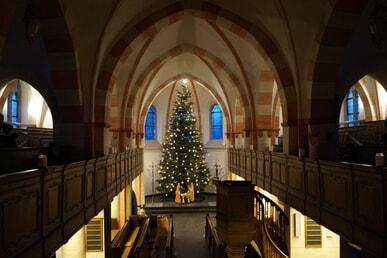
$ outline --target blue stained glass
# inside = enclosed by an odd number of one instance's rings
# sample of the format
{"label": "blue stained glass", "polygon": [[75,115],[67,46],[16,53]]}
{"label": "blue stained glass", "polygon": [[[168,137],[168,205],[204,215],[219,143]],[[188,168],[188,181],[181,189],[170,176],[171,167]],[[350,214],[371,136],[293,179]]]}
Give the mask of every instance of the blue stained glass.
{"label": "blue stained glass", "polygon": [[349,91],[347,97],[347,99],[352,99],[353,97],[352,91]]}
{"label": "blue stained glass", "polygon": [[154,107],[152,106],[151,105],[146,116],[145,129],[145,140],[155,140],[156,138],[156,111]]}
{"label": "blue stained glass", "polygon": [[[354,86],[352,86],[347,95],[346,100],[347,120],[348,121],[360,120],[360,101],[359,94]],[[349,123],[348,126],[355,126],[360,125],[360,123]]]}
{"label": "blue stained glass", "polygon": [[[19,101],[18,94],[15,92],[14,92],[8,97],[9,105],[8,117],[10,117],[10,122],[14,122],[15,123],[19,122]],[[13,125],[13,128],[17,128],[19,126]]]}
{"label": "blue stained glass", "polygon": [[352,114],[353,112],[353,102],[352,101],[348,101],[347,104],[347,112],[348,114]]}
{"label": "blue stained glass", "polygon": [[222,139],[223,137],[223,128],[222,111],[219,105],[214,105],[211,110],[211,139]]}

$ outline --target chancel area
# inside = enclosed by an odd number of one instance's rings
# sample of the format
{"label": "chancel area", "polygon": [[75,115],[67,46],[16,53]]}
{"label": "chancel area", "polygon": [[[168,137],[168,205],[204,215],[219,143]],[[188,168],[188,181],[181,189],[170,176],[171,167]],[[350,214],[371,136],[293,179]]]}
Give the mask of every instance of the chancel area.
{"label": "chancel area", "polygon": [[260,0],[226,1],[208,0],[114,0],[104,1],[82,0],[8,0],[0,3],[0,257],[112,258],[121,257],[233,258],[304,257],[355,258],[387,257],[387,41],[387,0],[316,0],[312,1]]}

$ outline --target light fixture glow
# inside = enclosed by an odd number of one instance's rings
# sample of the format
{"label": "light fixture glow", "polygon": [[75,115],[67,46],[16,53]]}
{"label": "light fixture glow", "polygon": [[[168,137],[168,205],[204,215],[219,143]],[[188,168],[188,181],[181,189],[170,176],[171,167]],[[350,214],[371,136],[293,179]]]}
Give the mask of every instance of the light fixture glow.
{"label": "light fixture glow", "polygon": [[185,77],[183,80],[183,84],[187,84],[188,81]]}

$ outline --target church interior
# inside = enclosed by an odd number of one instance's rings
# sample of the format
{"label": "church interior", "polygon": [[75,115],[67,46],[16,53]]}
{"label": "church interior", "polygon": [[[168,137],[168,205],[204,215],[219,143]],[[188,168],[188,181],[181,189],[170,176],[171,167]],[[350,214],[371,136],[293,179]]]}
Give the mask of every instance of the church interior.
{"label": "church interior", "polygon": [[[105,1],[81,0],[8,0],[0,2],[0,111],[4,116],[4,124],[0,124],[0,257],[114,258],[119,257],[189,257],[191,239],[184,243],[187,254],[177,253],[181,228],[198,226],[205,236],[199,236],[206,257],[331,257],[387,257],[387,0],[316,0],[312,1],[260,0],[113,0]],[[199,170],[197,161],[178,160],[175,170],[161,162],[166,156],[181,154],[185,145],[166,147],[174,129],[170,121],[183,117],[173,113],[181,103],[180,92],[186,89],[191,93],[192,112],[185,117],[195,117],[200,143],[197,147],[187,146],[191,154],[203,150],[201,157],[208,168],[203,179],[163,185],[167,177],[178,177],[177,167],[184,163],[187,170]],[[176,195],[169,201],[165,192],[168,187]]]}

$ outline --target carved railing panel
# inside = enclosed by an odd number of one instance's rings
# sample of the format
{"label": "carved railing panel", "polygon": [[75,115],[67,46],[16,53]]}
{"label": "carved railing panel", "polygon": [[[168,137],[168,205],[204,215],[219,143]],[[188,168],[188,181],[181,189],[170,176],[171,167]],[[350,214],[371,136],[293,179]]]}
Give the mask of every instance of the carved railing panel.
{"label": "carved railing panel", "polygon": [[278,196],[279,197],[285,197],[285,195],[287,188],[287,179],[288,181],[287,174],[288,174],[287,159],[286,155],[277,153],[272,153],[271,156],[271,177],[272,175],[271,189],[272,193]]}
{"label": "carved railing panel", "polygon": [[41,182],[43,174],[41,171],[33,171],[26,173],[17,173],[10,177],[4,175],[0,177],[0,201],[1,205],[0,214],[0,244],[1,249],[0,253],[0,257],[13,257],[13,254],[30,246],[39,239],[42,233],[42,227],[41,223],[42,219],[42,194]]}
{"label": "carved railing panel", "polygon": [[320,179],[322,203],[321,208],[322,215],[321,216],[321,224],[328,225],[335,230],[335,232],[341,235],[349,236],[353,235],[353,229],[352,225],[354,221],[353,196],[352,172],[351,169],[350,164],[346,164],[326,161],[320,161]]}
{"label": "carved railing panel", "polygon": [[[125,183],[130,184],[132,178],[141,173],[143,153],[141,149],[119,154],[123,159],[119,159],[114,155],[72,163],[62,166],[50,167],[46,170],[32,170],[2,175],[0,177],[0,257],[48,257],[65,242],[90,219],[109,204],[108,197],[117,193],[117,187],[119,180],[118,174],[125,178]],[[126,164],[123,170],[119,171],[121,164]],[[127,166],[130,162],[134,166]],[[109,177],[109,183],[106,182]]]}
{"label": "carved railing panel", "polygon": [[287,196],[289,204],[303,213],[305,208],[304,205],[306,197],[305,182],[305,176],[304,163],[298,160],[293,156],[288,156],[286,164],[288,168],[288,192]]}
{"label": "carved railing panel", "polygon": [[256,170],[257,186],[264,188],[265,184],[265,157],[263,152],[258,152],[257,155],[257,172]]}
{"label": "carved railing panel", "polygon": [[116,196],[118,192],[117,191],[117,177],[116,175],[117,171],[116,167],[117,168],[116,164],[117,162],[116,158],[116,154],[109,156],[106,163],[107,175],[107,184],[108,198],[108,202],[110,202],[113,200],[114,196]]}
{"label": "carved railing panel", "polygon": [[89,207],[94,201],[95,190],[94,185],[95,175],[94,170],[95,172],[95,164],[96,160],[95,159],[92,159],[88,160],[85,166],[85,207]]}
{"label": "carved railing panel", "polygon": [[320,177],[320,173],[318,161],[309,159],[305,159],[305,181],[306,201],[305,210],[308,215],[309,213],[311,217],[315,218],[316,221],[320,221],[320,213],[319,209],[321,206],[321,198]]}
{"label": "carved railing panel", "polygon": [[252,153],[253,152],[250,151],[246,152],[245,171],[245,179],[248,181],[252,181]]}
{"label": "carved railing panel", "polygon": [[62,213],[63,207],[61,195],[63,186],[62,175],[65,166],[58,166],[54,168],[48,174],[44,175],[43,201],[43,206],[48,208],[43,210],[43,234],[46,235],[50,232],[57,228],[61,225]]}
{"label": "carved railing panel", "polygon": [[269,152],[265,152],[264,155],[264,187],[267,191],[271,191],[272,189],[272,164],[271,153]]}
{"label": "carved railing panel", "polygon": [[251,182],[256,185],[257,185],[257,173],[258,169],[257,158],[257,153],[256,151],[252,151],[251,154],[251,171],[250,169]]}
{"label": "carved railing panel", "polygon": [[83,162],[78,162],[69,164],[65,167],[63,175],[64,179],[63,180],[63,194],[64,192],[63,201],[63,217],[65,221],[81,211],[82,211],[84,202],[84,172],[86,161],[81,161]]}
{"label": "carved railing panel", "polygon": [[[347,240],[359,246],[365,251],[377,257],[387,257],[387,169],[382,167],[338,162],[305,159],[279,153],[263,152],[257,152],[255,160],[250,161],[257,164],[257,172],[253,171],[252,178],[256,177],[256,184],[263,189],[277,195],[280,200],[297,209],[320,224],[332,230]],[[240,155],[241,158],[247,155]],[[239,150],[243,152],[249,150]]]}

